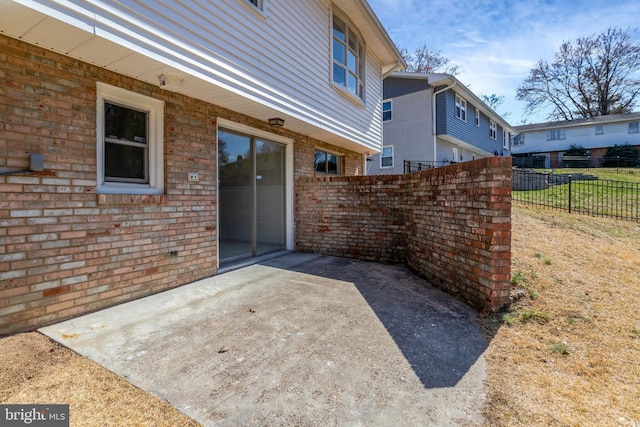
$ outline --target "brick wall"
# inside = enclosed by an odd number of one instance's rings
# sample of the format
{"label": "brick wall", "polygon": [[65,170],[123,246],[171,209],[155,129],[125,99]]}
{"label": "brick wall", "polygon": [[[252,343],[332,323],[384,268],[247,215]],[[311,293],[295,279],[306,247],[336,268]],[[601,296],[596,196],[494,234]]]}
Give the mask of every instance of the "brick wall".
{"label": "brick wall", "polygon": [[[216,273],[216,116],[264,130],[274,131],[265,123],[223,108],[177,94],[11,38],[0,35],[0,170],[28,168],[30,153],[43,153],[45,170],[29,175],[0,176],[0,334],[29,329],[191,282]],[[165,195],[158,196],[96,195],[96,82],[103,82],[165,101],[164,131]],[[347,173],[357,174],[361,170],[362,156],[280,128],[276,132],[294,140],[295,177],[313,175],[313,147],[321,147],[345,154]],[[199,172],[200,182],[187,182],[188,171]]]}
{"label": "brick wall", "polygon": [[511,207],[511,158],[491,157],[407,175],[299,179],[296,209],[296,244],[298,249],[337,256],[344,256],[379,262],[404,262],[434,285],[451,293],[480,309],[496,310],[509,301],[510,283]]}

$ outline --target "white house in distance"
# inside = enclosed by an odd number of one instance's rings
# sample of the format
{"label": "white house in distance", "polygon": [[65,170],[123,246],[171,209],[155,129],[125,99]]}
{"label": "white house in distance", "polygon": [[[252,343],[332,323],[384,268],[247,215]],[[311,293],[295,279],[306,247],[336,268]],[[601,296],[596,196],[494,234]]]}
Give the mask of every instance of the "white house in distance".
{"label": "white house in distance", "polygon": [[608,115],[584,119],[533,124],[514,127],[519,134],[512,139],[512,151],[515,165],[551,168],[562,168],[566,163],[562,158],[565,151],[573,145],[589,150],[589,161],[584,164],[593,167],[601,166],[608,148],[617,145],[624,145],[628,144],[640,148],[640,112],[633,113]]}
{"label": "white house in distance", "polygon": [[264,0],[168,1],[44,0],[31,2],[0,0],[0,111],[3,117],[0,139],[0,334],[23,330],[185,284],[212,275],[229,263],[295,247],[296,179],[316,175],[364,175],[367,154],[382,149],[382,83],[384,76],[406,65],[366,0]]}
{"label": "white house in distance", "polygon": [[395,72],[384,79],[383,96],[384,144],[382,154],[371,156],[367,168],[367,174],[397,174],[405,172],[405,161],[414,162],[410,171],[425,168],[466,161],[492,156],[510,156],[509,148],[510,138],[515,132],[510,125],[455,77],[448,74],[432,74],[401,72]]}

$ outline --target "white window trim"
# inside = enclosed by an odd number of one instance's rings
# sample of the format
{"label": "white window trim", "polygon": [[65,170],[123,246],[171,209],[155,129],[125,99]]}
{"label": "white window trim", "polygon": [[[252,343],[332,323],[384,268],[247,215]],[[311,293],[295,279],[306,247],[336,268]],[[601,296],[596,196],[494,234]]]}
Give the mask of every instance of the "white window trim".
{"label": "white window trim", "polygon": [[551,141],[564,140],[566,139],[566,133],[565,129],[554,129],[547,131],[547,141]]}
{"label": "white window trim", "polygon": [[[467,121],[467,101],[459,95],[455,93],[454,108],[455,117],[465,122]],[[460,114],[458,114],[458,111],[460,111]],[[464,118],[460,116],[464,115]]]}
{"label": "white window trim", "polygon": [[492,139],[497,140],[497,123],[492,120],[490,120],[490,128],[489,126],[490,132],[490,136]]}
{"label": "white window trim", "polygon": [[[382,101],[382,114],[383,122],[388,122],[393,121],[393,100],[391,99],[387,99]],[[385,111],[389,111],[391,114],[391,118],[387,120],[384,119],[384,115]],[[384,110],[384,105],[385,103],[389,103],[390,105],[390,109],[388,110]]]}
{"label": "white window trim", "polygon": [[[331,50],[330,51],[330,66],[331,86],[347,97],[361,106],[365,106],[366,90],[366,47],[364,39],[359,30],[348,18],[346,14],[340,12],[334,8],[332,11],[330,29],[329,33]],[[347,80],[344,86],[335,82],[333,69],[335,64],[333,48],[334,41],[333,30],[333,20],[336,16],[346,25],[348,33],[350,31],[356,35],[361,49],[359,58],[361,67],[358,77],[362,87],[362,92],[360,96],[352,92],[348,88],[348,76],[349,72],[346,68],[346,74]],[[345,48],[349,49],[348,42]],[[348,64],[342,64],[345,66]]]}
{"label": "white window trim", "polygon": [[603,135],[604,133],[604,125],[600,124],[595,126],[595,135]]}
{"label": "white window trim", "polygon": [[[394,167],[394,158],[395,152],[394,145],[384,145],[381,152],[380,153],[380,169],[389,169]],[[390,148],[391,150],[391,156],[388,156],[384,157],[385,158],[391,157],[391,165],[389,166],[383,166],[383,154],[385,148]]]}
{"label": "white window trim", "polygon": [[[163,139],[164,131],[164,102],[153,98],[117,87],[97,82],[97,97],[96,101],[97,107],[96,125],[97,145],[97,193],[102,194],[164,194],[164,165],[163,152],[164,143]],[[104,101],[108,101],[148,112],[148,116],[149,184],[104,182],[104,152],[105,146],[104,123]]]}
{"label": "white window trim", "polygon": [[[628,133],[631,134],[639,133],[640,131],[640,122],[629,122],[628,127]],[[633,131],[632,128],[632,123],[635,123],[635,128]]]}
{"label": "white window trim", "polygon": [[476,127],[480,127],[480,110],[477,108],[475,108],[475,123]]}
{"label": "white window trim", "polygon": [[344,153],[340,153],[332,150],[328,150],[324,148],[314,147],[314,154],[316,151],[334,155],[338,157],[340,161],[339,161],[337,174],[334,174],[325,172],[321,172],[315,171],[315,163],[313,169],[315,174],[319,174],[325,176],[345,176],[346,159],[346,155]]}
{"label": "white window trim", "polygon": [[244,3],[245,7],[249,8],[260,17],[266,19],[267,7],[268,0],[257,0],[255,5],[251,0],[238,0]]}
{"label": "white window trim", "polygon": [[505,149],[509,149],[509,139],[508,132],[506,132],[503,128],[503,148]]}

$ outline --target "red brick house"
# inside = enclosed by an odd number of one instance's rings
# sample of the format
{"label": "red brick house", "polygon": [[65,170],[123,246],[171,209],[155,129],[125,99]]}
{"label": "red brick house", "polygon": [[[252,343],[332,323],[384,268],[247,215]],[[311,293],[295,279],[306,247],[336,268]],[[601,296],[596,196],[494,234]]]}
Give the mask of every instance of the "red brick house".
{"label": "red brick house", "polygon": [[[308,178],[363,175],[367,154],[381,151],[382,143],[381,85],[385,75],[403,66],[402,58],[365,0],[295,2],[284,0],[222,0],[202,6],[201,2],[119,2],[75,0],[68,2],[50,0],[26,4],[4,1],[0,18],[0,299],[0,335],[28,329],[175,287],[216,274],[226,263],[306,246],[304,221],[311,217],[297,216],[296,205],[308,201]],[[497,281],[508,282],[508,269],[503,261]],[[488,294],[504,299],[504,292],[489,283]]]}

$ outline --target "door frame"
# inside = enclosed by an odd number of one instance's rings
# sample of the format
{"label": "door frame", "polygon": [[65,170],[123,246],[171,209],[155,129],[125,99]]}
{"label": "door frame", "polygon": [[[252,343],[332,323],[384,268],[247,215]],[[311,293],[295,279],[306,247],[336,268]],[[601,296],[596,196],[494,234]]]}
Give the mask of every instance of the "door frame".
{"label": "door frame", "polygon": [[294,193],[293,189],[294,179],[294,141],[293,139],[235,122],[222,118],[216,118],[215,150],[216,162],[216,261],[216,267],[220,268],[219,220],[219,187],[218,146],[218,136],[220,128],[245,134],[254,137],[260,138],[285,145],[285,245],[287,250],[294,250],[293,227],[293,203]]}

